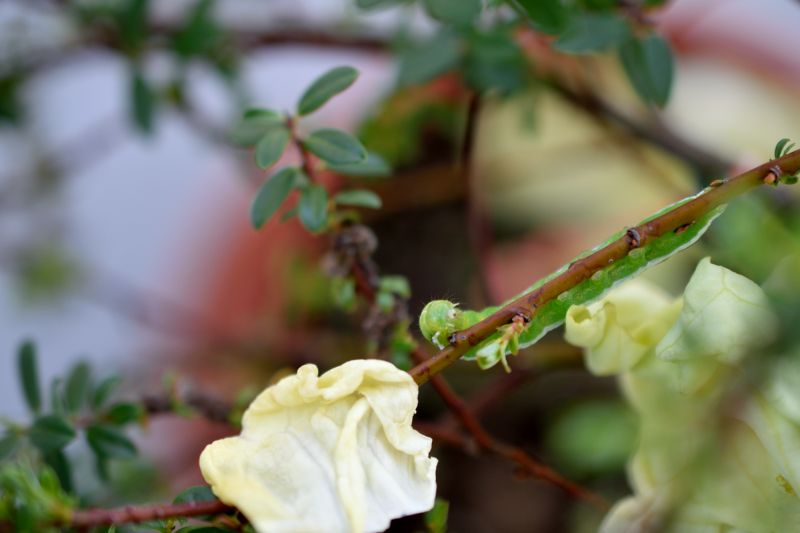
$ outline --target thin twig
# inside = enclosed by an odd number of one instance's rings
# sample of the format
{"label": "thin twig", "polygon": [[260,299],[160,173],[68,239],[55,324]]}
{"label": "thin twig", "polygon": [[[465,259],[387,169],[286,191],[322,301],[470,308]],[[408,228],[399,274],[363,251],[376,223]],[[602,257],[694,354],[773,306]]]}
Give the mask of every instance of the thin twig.
{"label": "thin twig", "polygon": [[139,523],[148,521],[179,517],[190,517],[206,515],[217,515],[229,512],[235,509],[218,500],[204,502],[195,502],[175,504],[160,504],[136,506],[129,506],[107,509],[98,508],[73,510],[67,525],[74,528],[87,528],[95,526],[131,523]]}
{"label": "thin twig", "polygon": [[645,245],[652,240],[693,222],[716,207],[747,191],[763,184],[767,177],[776,173],[770,168],[779,168],[783,173],[793,174],[800,170],[800,149],[775,160],[767,162],[736,177],[720,182],[716,186],[707,188],[703,194],[664,214],[631,229],[639,236],[635,243],[625,235],[586,257],[575,261],[562,273],[533,291],[523,295],[471,327],[455,334],[452,343],[434,356],[409,371],[418,383],[423,383],[457,360],[469,350],[496,332],[498,328],[511,322],[517,316],[533,317],[541,306],[588,279],[595,273],[627,255],[631,250]]}
{"label": "thin twig", "polygon": [[142,404],[147,414],[152,415],[168,414],[175,413],[176,404],[190,407],[193,411],[207,420],[217,423],[231,425],[230,415],[234,407],[228,402],[195,390],[190,390],[182,394],[175,396],[168,394],[157,394],[145,395],[142,399]]}
{"label": "thin twig", "polygon": [[[575,483],[570,481],[551,468],[536,460],[520,448],[503,442],[492,437],[485,429],[466,403],[449,385],[441,375],[431,377],[431,384],[445,404],[472,436],[479,448],[516,463],[531,476],[547,481],[561,488],[574,498],[584,500],[601,509],[608,509],[608,504],[602,497]],[[472,447],[470,441],[462,436],[456,441],[454,438],[455,433],[451,433],[446,436],[446,443],[468,450]],[[412,356],[417,362],[425,361],[425,354],[419,349],[412,351]]]}

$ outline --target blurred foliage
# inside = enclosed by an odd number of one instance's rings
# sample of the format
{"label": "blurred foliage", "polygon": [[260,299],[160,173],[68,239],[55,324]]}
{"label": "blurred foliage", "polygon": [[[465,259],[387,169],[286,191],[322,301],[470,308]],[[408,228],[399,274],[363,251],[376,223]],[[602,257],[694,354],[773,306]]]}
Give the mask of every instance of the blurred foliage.
{"label": "blurred foliage", "polygon": [[548,450],[554,459],[554,464],[567,474],[577,478],[608,475],[623,470],[625,464],[635,448],[637,428],[636,417],[629,407],[618,401],[594,400],[573,406],[558,415],[550,426],[546,439]]}

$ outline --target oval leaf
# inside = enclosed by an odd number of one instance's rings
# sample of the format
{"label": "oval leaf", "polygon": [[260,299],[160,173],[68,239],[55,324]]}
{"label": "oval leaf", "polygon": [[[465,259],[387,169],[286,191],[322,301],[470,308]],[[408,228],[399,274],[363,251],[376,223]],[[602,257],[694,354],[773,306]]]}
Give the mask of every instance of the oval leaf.
{"label": "oval leaf", "polygon": [[144,415],[143,409],[139,404],[131,403],[117,403],[110,408],[106,414],[106,419],[111,423],[115,425],[124,425],[131,422],[139,421]]}
{"label": "oval leaf", "polygon": [[348,66],[340,66],[330,70],[315,80],[302,95],[298,104],[298,114],[302,116],[309,114],[315,111],[325,104],[329,99],[347,89],[357,79],[359,72],[355,69]]}
{"label": "oval leaf", "polygon": [[327,168],[337,173],[350,176],[363,177],[382,177],[389,176],[392,170],[387,161],[379,155],[373,152],[368,152],[366,159],[357,163],[347,164],[328,164]]}
{"label": "oval leaf", "polygon": [[36,353],[36,349],[34,343],[29,340],[25,340],[20,346],[18,350],[18,366],[19,376],[26,402],[31,411],[35,413],[39,412],[41,408],[41,396],[37,366]]}
{"label": "oval leaf", "polygon": [[75,412],[83,407],[91,387],[91,371],[89,365],[83,361],[74,366],[69,375],[65,387],[64,401],[65,409],[69,412]]}
{"label": "oval leaf", "polygon": [[481,0],[424,0],[424,6],[428,14],[433,18],[441,22],[462,26],[469,26],[481,12],[482,8],[482,4]]}
{"label": "oval leaf", "polygon": [[303,224],[309,231],[316,232],[322,231],[325,227],[327,223],[327,192],[324,187],[315,184],[307,187],[303,190],[301,195],[298,212],[298,216]]}
{"label": "oval leaf", "polygon": [[243,119],[230,131],[229,136],[230,140],[235,144],[242,146],[253,146],[272,128],[286,124],[286,118],[276,111],[268,109],[253,108],[248,110],[244,113]]}
{"label": "oval leaf", "polygon": [[63,417],[56,415],[48,415],[37,418],[29,432],[29,437],[32,443],[45,454],[64,448],[71,441],[75,438],[76,434],[75,430],[68,420]]}
{"label": "oval leaf", "polygon": [[399,61],[398,83],[403,86],[421,84],[457,67],[462,55],[462,46],[458,37],[449,32],[444,31],[425,42],[418,45],[405,48],[400,54]]}
{"label": "oval leaf", "polygon": [[112,375],[100,382],[94,390],[91,400],[91,406],[95,409],[102,408],[111,396],[115,388],[121,383],[122,379],[119,375]]}
{"label": "oval leaf", "polygon": [[381,198],[374,192],[367,190],[349,190],[347,191],[343,191],[335,195],[334,200],[337,205],[344,205],[379,209],[382,204]]}
{"label": "oval leaf", "polygon": [[399,4],[405,0],[355,0],[356,5],[360,8],[365,10],[369,9],[373,9],[393,5]]}
{"label": "oval leaf", "polygon": [[265,169],[276,163],[283,153],[290,138],[290,134],[289,129],[282,125],[278,125],[268,129],[256,146],[256,163],[260,168]]}
{"label": "oval leaf", "polygon": [[193,486],[186,489],[176,496],[173,502],[175,504],[204,502],[217,500],[210,487],[203,485],[198,486]]}
{"label": "oval leaf", "polygon": [[362,162],[366,159],[367,155],[366,149],[363,146],[356,138],[343,131],[335,129],[320,129],[310,134],[303,142],[304,146],[315,155],[330,164],[350,164]]}
{"label": "oval leaf", "polygon": [[571,18],[563,34],[553,43],[553,47],[562,52],[577,54],[583,54],[604,51],[618,46],[627,40],[630,36],[630,30],[625,20],[614,13],[600,13],[587,12],[576,15]]}
{"label": "oval leaf", "polygon": [[620,60],[628,78],[639,96],[647,103],[652,103],[658,106],[663,106],[668,102],[673,76],[673,60],[671,51],[666,41],[657,35],[652,35],[643,40],[630,39],[620,47],[619,52]]}
{"label": "oval leaf", "polygon": [[519,5],[521,5],[536,29],[544,33],[553,34],[559,34],[564,28],[568,19],[568,15],[567,8],[562,4],[561,0],[518,0]]}
{"label": "oval leaf", "polygon": [[294,186],[300,170],[295,167],[285,167],[269,178],[259,190],[251,206],[251,223],[255,229],[260,229],[266,222],[278,209]]}
{"label": "oval leaf", "polygon": [[61,450],[56,450],[44,455],[43,459],[54,471],[58,479],[62,489],[68,492],[73,491],[72,474],[72,470],[71,465],[65,454]]}
{"label": "oval leaf", "polygon": [[98,424],[93,424],[88,427],[86,433],[87,439],[90,446],[97,456],[101,459],[129,459],[136,456],[136,447],[122,432],[110,426]]}
{"label": "oval leaf", "polygon": [[135,124],[141,133],[148,135],[152,133],[155,120],[156,102],[156,95],[139,71],[134,71],[131,80],[130,94],[131,102],[131,115]]}

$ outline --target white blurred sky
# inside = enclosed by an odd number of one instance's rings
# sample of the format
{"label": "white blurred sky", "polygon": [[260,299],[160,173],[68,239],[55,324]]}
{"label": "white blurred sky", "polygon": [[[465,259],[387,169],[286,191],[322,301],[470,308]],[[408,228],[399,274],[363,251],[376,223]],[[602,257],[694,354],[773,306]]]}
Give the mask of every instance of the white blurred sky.
{"label": "white blurred sky", "polygon": [[[167,115],[159,122],[156,137],[145,141],[131,134],[87,170],[68,177],[62,215],[70,245],[89,268],[108,273],[128,284],[191,308],[196,305],[186,278],[187,264],[207,265],[213,262],[213,243],[223,239],[235,216],[245,218],[252,188],[238,176],[237,154],[218,149],[191,130],[180,118]],[[25,308],[19,305],[7,274],[0,268],[0,414],[18,417],[23,409],[14,366],[15,350],[22,338],[31,337],[40,345],[41,371],[46,381],[65,370],[77,357],[88,357],[105,373],[137,357],[151,357],[180,345],[180,338],[160,335],[77,294],[56,307]],[[256,104],[289,110],[306,85],[328,67],[349,63],[363,72],[356,85],[312,120],[351,128],[360,117],[352,113],[377,100],[393,81],[393,65],[379,55],[297,48],[268,48],[246,59],[244,74]],[[35,126],[53,146],[62,145],[96,124],[126,120],[126,72],[122,63],[110,55],[96,53],[51,69],[36,78],[28,91],[30,107],[36,110]],[[290,18],[321,25],[341,19],[349,0],[272,0],[227,0],[224,17],[239,24],[258,26]],[[800,5],[789,0],[723,0],[724,8],[716,9],[704,24],[737,25],[761,12],[769,21],[777,40],[794,39],[792,51],[800,50]],[[194,89],[212,113],[222,117],[226,107],[218,105],[219,88],[214,77],[198,72]],[[0,132],[0,180],[20,168],[21,145]],[[29,212],[11,215],[0,214],[0,237],[24,229],[32,222]],[[166,17],[188,2],[155,2]],[[701,90],[679,74],[675,96],[682,99],[683,89]],[[379,30],[391,23],[391,12],[370,18]],[[15,16],[12,2],[0,3],[0,20]],[[189,250],[184,242],[198,243],[198,230],[208,236]],[[685,6],[709,0],[684,0],[679,3]],[[720,113],[736,113],[737,109],[721,108]],[[739,105],[727,95],[726,105]],[[762,33],[754,39],[770,39]]]}

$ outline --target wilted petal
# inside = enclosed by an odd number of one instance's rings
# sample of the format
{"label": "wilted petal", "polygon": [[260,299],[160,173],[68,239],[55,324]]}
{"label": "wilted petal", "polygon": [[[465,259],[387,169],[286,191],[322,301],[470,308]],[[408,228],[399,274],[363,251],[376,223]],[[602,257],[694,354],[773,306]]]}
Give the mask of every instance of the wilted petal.
{"label": "wilted petal", "polygon": [[433,506],[436,488],[435,477],[436,459],[428,457],[432,442],[410,426],[417,405],[418,387],[410,376],[385,361],[354,359],[319,376],[316,365],[303,365],[294,376],[285,378],[259,395],[245,412],[240,436],[218,440],[206,447],[199,460],[203,475],[219,498],[241,510],[259,532],[348,532],[381,531],[387,528],[391,519],[428,510]]}
{"label": "wilted petal", "polygon": [[689,360],[699,358],[713,358],[721,362],[730,363],[738,362],[747,352],[749,348],[761,345],[773,338],[776,331],[774,314],[769,309],[767,297],[759,286],[747,278],[722,267],[712,264],[709,258],[704,258],[698,265],[685,290],[683,309],[678,320],[656,348],[656,357],[666,361]]}
{"label": "wilted petal", "polygon": [[565,339],[572,344],[586,349],[586,363],[590,371],[598,375],[609,375],[627,371],[637,364],[644,355],[654,347],[673,323],[680,309],[680,302],[674,302],[659,288],[640,280],[635,280],[621,285],[599,301],[586,305],[573,305],[568,311],[565,322]]}

